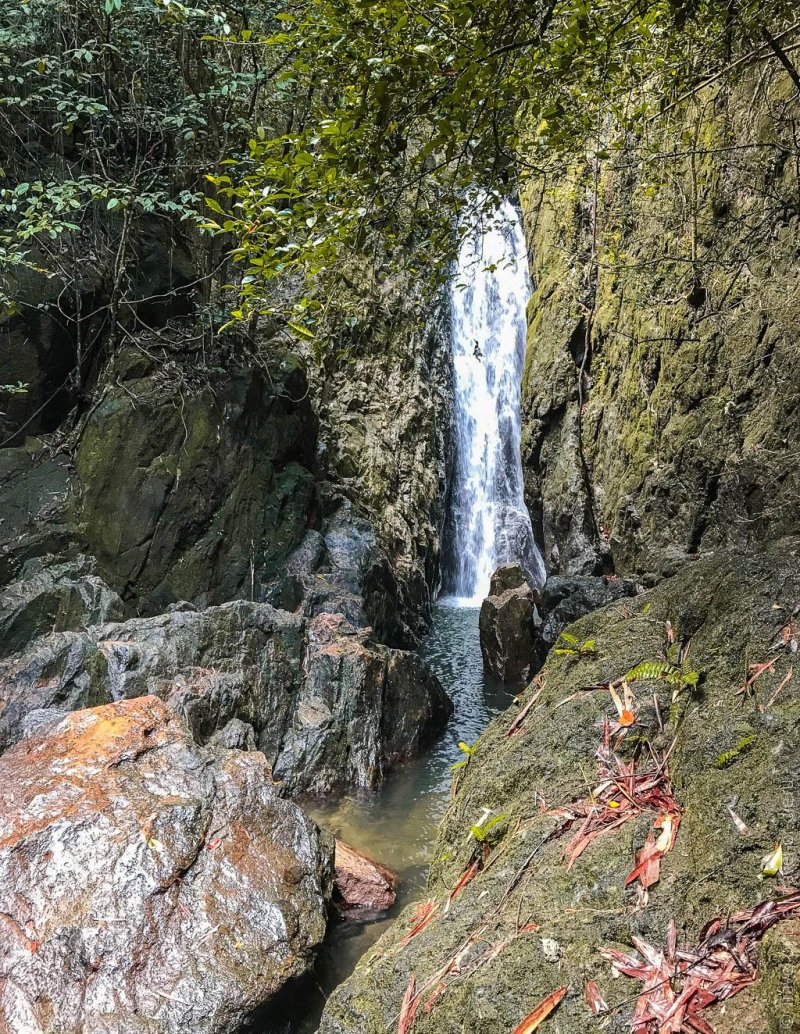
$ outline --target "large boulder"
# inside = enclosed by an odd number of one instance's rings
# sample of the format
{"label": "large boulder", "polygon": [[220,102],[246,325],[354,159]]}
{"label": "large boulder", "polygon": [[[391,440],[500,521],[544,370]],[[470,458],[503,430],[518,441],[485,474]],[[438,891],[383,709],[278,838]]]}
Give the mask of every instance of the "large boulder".
{"label": "large boulder", "polygon": [[331,850],[312,821],[276,792],[263,754],[196,748],[181,720],[158,699],[147,697],[72,714],[52,731],[18,744],[0,759],[0,1028],[10,1034],[76,1034],[85,1030],[97,1034],[220,1034],[237,1028],[251,1010],[269,1000],[289,980],[306,972],[324,935],[331,882]]}
{"label": "large boulder", "polygon": [[490,594],[482,603],[479,619],[480,644],[485,671],[494,679],[507,683],[523,683],[533,671],[536,632],[535,621],[537,593],[529,586],[519,564],[503,564],[495,571],[491,579]]}
{"label": "large boulder", "polygon": [[43,708],[70,709],[148,695],[160,697],[183,716],[197,741],[239,746],[258,745],[289,790],[324,792],[335,786],[377,786],[392,766],[412,755],[444,725],[453,708],[436,678],[416,655],[374,644],[367,630],[357,630],[341,615],[324,614],[309,621],[266,604],[237,601],[197,612],[189,603],[157,616],[91,627],[85,632],[60,632],[40,638],[27,651],[0,660],[0,750],[25,735],[32,711],[37,728],[44,718],[38,712]]}
{"label": "large boulder", "polygon": [[[541,1032],[583,1034],[596,1028],[619,1034],[629,1031],[642,983],[617,974],[600,950],[607,947],[635,956],[644,942],[667,954],[672,921],[678,948],[689,952],[702,941],[705,924],[719,918],[721,924],[701,955],[717,951],[721,970],[736,966],[738,916],[794,886],[800,843],[800,728],[796,649],[800,587],[800,539],[779,542],[770,553],[722,555],[699,559],[636,600],[611,603],[569,627],[578,641],[596,640],[597,650],[584,656],[550,654],[539,687],[532,687],[480,737],[468,760],[438,835],[424,902],[407,908],[327,1003],[319,1034],[376,1034],[397,1028],[399,1014],[414,1014],[413,1034],[511,1032],[545,998],[562,987],[567,994]],[[800,987],[797,981],[800,918],[779,921],[750,953],[760,979],[723,1004],[711,1002],[702,1016],[715,1034],[769,1034],[800,1031]],[[616,705],[605,685],[628,675],[635,723],[624,738]],[[670,847],[669,825],[676,834],[673,847],[641,880],[634,874],[639,859]],[[781,842],[786,875],[763,875],[764,861]],[[607,1016],[595,1017],[586,999],[590,980],[608,1004]],[[627,809],[632,770],[643,811]],[[486,831],[479,842],[467,831],[483,823]],[[761,934],[769,928],[769,907],[761,910]],[[593,815],[609,827],[600,836]],[[599,772],[612,768],[611,784]],[[620,793],[608,796],[616,778]],[[648,807],[648,786],[657,790]]]}
{"label": "large boulder", "polygon": [[452,705],[436,677],[416,654],[375,644],[365,629],[357,630],[340,614],[322,613],[307,623],[308,645],[304,663],[305,681],[302,692],[296,699],[292,717],[275,762],[275,774],[294,788],[321,793],[334,786],[354,785],[373,788],[380,784],[391,767],[417,754],[425,743],[441,730],[452,713]]}

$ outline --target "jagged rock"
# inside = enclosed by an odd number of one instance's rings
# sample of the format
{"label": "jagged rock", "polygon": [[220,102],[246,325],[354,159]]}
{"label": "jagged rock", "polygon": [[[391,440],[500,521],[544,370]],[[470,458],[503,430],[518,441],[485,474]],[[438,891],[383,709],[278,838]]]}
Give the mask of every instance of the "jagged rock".
{"label": "jagged rock", "polygon": [[108,680],[106,658],[87,633],[61,632],[38,639],[23,653],[0,659],[0,752],[23,736],[28,715],[43,709],[74,710],[109,703],[112,699]]}
{"label": "jagged rock", "polygon": [[71,709],[148,695],[158,696],[183,715],[199,744],[221,736],[223,744],[249,747],[251,734],[289,790],[325,791],[336,785],[376,786],[394,764],[416,753],[444,724],[453,709],[438,681],[416,655],[373,644],[367,630],[356,631],[341,615],[324,614],[306,623],[302,617],[261,604],[236,601],[201,611],[187,610],[92,627],[85,633],[56,633],[37,640],[26,652],[0,660],[0,750],[21,737],[27,712],[48,707]]}
{"label": "jagged rock", "polygon": [[156,698],[145,697],[71,714],[54,729],[15,746],[0,759],[0,1026],[11,1034],[91,1031],[95,1034],[221,1034],[237,1028],[248,1012],[268,1000],[290,979],[306,972],[324,935],[331,876],[330,845],[296,806],[278,796],[262,754],[196,748],[179,718]]}
{"label": "jagged rock", "polygon": [[634,596],[641,590],[641,586],[630,580],[605,576],[576,576],[570,577],[550,576],[540,591],[539,612],[542,619],[537,629],[535,641],[535,671],[542,667],[549,652],[558,640],[562,631],[574,621],[616,600]]}
{"label": "jagged rock", "polygon": [[395,903],[398,878],[396,874],[338,839],[335,844],[334,900],[342,912],[350,917],[371,918],[375,914],[389,909]]}
{"label": "jagged rock", "polygon": [[452,712],[452,705],[437,679],[416,654],[373,644],[366,630],[356,630],[342,615],[323,613],[308,622],[308,646],[304,664],[306,677],[302,695],[297,698],[293,715],[274,768],[276,776],[312,792],[322,792],[334,785],[378,786],[391,766],[412,756],[443,727]]}
{"label": "jagged rock", "polygon": [[538,595],[528,584],[519,564],[504,564],[495,571],[491,578],[490,594],[482,603],[479,619],[480,643],[485,672],[499,681],[509,683],[522,683],[528,678],[533,668],[535,633],[535,608]]}
{"label": "jagged rock", "polygon": [[94,574],[92,561],[85,557],[79,557],[72,562],[47,564],[43,559],[29,559],[23,567],[17,580],[0,589],[0,655],[19,652],[33,639],[49,632],[78,631],[90,625],[122,619],[123,607],[120,597]]}
{"label": "jagged rock", "polygon": [[[424,992],[414,1022],[414,1034],[509,1032],[558,986],[570,987],[556,1014],[541,1027],[566,1034],[586,1034],[594,1023],[583,993],[588,980],[595,980],[609,1008],[610,1031],[628,1032],[641,983],[617,978],[598,950],[605,945],[633,953],[632,935],[663,949],[673,919],[680,948],[691,948],[708,920],[727,917],[778,895],[781,879],[759,879],[762,858],[781,840],[787,868],[794,868],[800,847],[799,692],[791,638],[784,647],[780,628],[791,622],[800,596],[800,539],[782,540],[768,554],[737,553],[700,558],[635,601],[615,602],[569,627],[579,642],[594,638],[599,650],[584,657],[550,656],[543,670],[543,689],[531,688],[478,739],[434,843],[426,894],[437,908],[429,922],[412,939],[407,936],[420,915],[418,904],[409,906],[327,1002],[319,1034],[375,1034],[394,1029],[411,977]],[[564,848],[581,829],[582,818],[564,831],[564,815],[575,802],[588,802],[598,779],[597,752],[603,741],[602,723],[618,715],[611,695],[582,689],[616,678],[644,660],[657,660],[665,647],[667,620],[681,643],[691,643],[686,667],[701,674],[697,691],[661,679],[632,681],[637,722],[625,743],[610,745],[623,760],[649,770],[668,753],[672,787],[683,813],[674,846],[661,862],[660,879],[645,896],[626,880],[658,814],[649,812],[594,840],[568,870]],[[758,981],[720,1007],[708,1007],[703,1016],[718,1034],[761,1034],[799,1029],[797,921],[778,923],[761,944]],[[447,904],[452,891],[475,860],[475,844],[465,833],[488,808],[505,819],[487,863]],[[775,660],[746,695],[736,695],[747,677],[747,664]],[[448,960],[460,958],[459,973],[447,976]],[[520,928],[520,915],[532,917],[533,929]],[[748,827],[741,833],[728,808]],[[540,694],[533,709],[524,710],[535,693]]]}

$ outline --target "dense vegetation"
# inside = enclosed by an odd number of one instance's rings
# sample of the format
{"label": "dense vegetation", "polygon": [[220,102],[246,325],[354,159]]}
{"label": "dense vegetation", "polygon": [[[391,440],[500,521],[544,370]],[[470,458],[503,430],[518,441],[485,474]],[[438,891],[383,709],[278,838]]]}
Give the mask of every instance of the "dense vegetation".
{"label": "dense vegetation", "polygon": [[[46,296],[76,328],[78,338],[124,334],[126,306],[140,290],[130,277],[138,240],[155,219],[192,246],[207,327],[256,311],[280,313],[301,336],[335,276],[361,292],[398,267],[433,283],[452,248],[454,219],[467,203],[490,206],[492,194],[513,191],[519,175],[546,179],[578,160],[599,164],[633,152],[643,159],[663,146],[663,129],[670,112],[708,87],[728,89],[747,68],[767,58],[800,85],[791,57],[795,44],[792,2],[741,3],[736,0],[537,0],[475,0],[419,5],[409,0],[315,0],[290,6],[250,0],[220,8],[199,9],[174,0],[13,0],[0,16],[3,138],[0,249],[5,308],[30,303],[29,274],[44,272],[58,287]],[[238,304],[217,289],[230,282],[244,299]]]}

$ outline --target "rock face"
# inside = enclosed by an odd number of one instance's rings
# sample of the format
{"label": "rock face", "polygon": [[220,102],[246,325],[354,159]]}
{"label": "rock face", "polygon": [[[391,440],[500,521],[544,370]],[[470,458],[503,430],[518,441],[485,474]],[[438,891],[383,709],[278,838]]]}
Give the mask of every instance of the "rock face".
{"label": "rock face", "polygon": [[[795,761],[799,745],[796,661],[792,650],[800,588],[800,539],[789,539],[763,554],[721,554],[698,560],[635,601],[615,602],[569,626],[578,640],[596,639],[598,651],[588,657],[550,656],[543,670],[544,689],[531,710],[526,699],[495,720],[478,742],[438,835],[427,892],[433,916],[413,937],[410,932],[426,911],[410,906],[328,1002],[320,1034],[377,1034],[395,1025],[411,976],[422,992],[413,1033],[511,1031],[547,995],[566,984],[568,993],[550,1023],[562,1034],[585,1034],[595,1022],[584,997],[587,980],[595,980],[611,1011],[609,1031],[628,1031],[640,982],[615,978],[598,949],[606,945],[633,954],[632,935],[663,948],[671,919],[675,921],[679,948],[693,946],[705,922],[750,908],[776,894],[776,878],[760,878],[761,860],[781,841],[788,874],[800,852],[800,779]],[[670,751],[668,769],[681,820],[673,848],[660,862],[660,879],[645,893],[636,880],[626,883],[659,813],[647,811],[591,842],[568,869],[563,852],[585,820],[570,821],[595,784],[603,722],[618,716],[610,693],[580,691],[619,677],[644,660],[657,660],[670,646],[666,621],[689,655],[682,671],[699,673],[697,688],[664,679],[631,678],[636,724],[622,743],[614,732],[609,749],[640,772]],[[775,925],[760,946],[759,981],[721,1008],[710,1006],[703,1015],[718,1034],[757,1033],[800,1029],[800,993],[796,981],[798,920]],[[488,809],[501,818],[486,865],[448,902],[449,895],[480,853],[464,832]],[[744,693],[737,693],[748,678],[748,664],[775,661]],[[440,980],[444,984],[430,1009],[424,1007]],[[446,964],[457,956],[459,969],[450,976]]]}
{"label": "rock face", "polygon": [[324,934],[331,875],[330,844],[321,841],[316,826],[276,792],[262,754],[197,749],[179,718],[157,699],[146,697],[70,715],[52,731],[15,746],[0,759],[0,1025],[11,1034],[48,1034],[53,1031],[140,1034],[212,1034],[236,1029],[249,1011],[271,998],[289,979],[305,973]]}
{"label": "rock face", "polygon": [[[754,546],[796,530],[800,481],[796,459],[800,442],[800,367],[797,363],[798,310],[785,287],[797,278],[797,216],[777,215],[797,192],[797,174],[790,162],[775,169],[759,157],[765,138],[775,148],[792,139],[793,123],[784,106],[789,84],[775,83],[783,72],[775,68],[749,71],[730,91],[707,90],[684,114],[674,110],[663,146],[662,172],[656,184],[635,151],[601,165],[596,220],[592,220],[593,168],[589,163],[558,184],[528,183],[521,196],[533,266],[528,349],[523,385],[523,456],[527,499],[550,571],[565,575],[601,573],[613,562],[618,573],[658,577],[674,573],[688,556],[729,544]],[[682,131],[698,141],[694,163],[673,142]],[[757,223],[763,230],[753,237],[745,227]],[[586,335],[586,311],[591,311],[591,333]],[[664,240],[675,246],[665,259]]]}
{"label": "rock face", "polygon": [[636,595],[640,587],[634,582],[616,577],[594,576],[561,577],[556,575],[549,577],[540,591],[539,608],[541,622],[537,627],[535,645],[535,670],[539,670],[544,663],[548,654],[558,641],[561,633],[576,620],[615,601]]}
{"label": "rock face", "polygon": [[446,498],[452,398],[445,306],[435,313],[407,277],[405,282],[383,283],[360,332],[344,333],[338,348],[331,349],[321,370],[310,379],[320,430],[319,462],[329,478],[353,503],[361,515],[369,521],[385,557],[384,569],[374,572],[385,587],[381,591],[382,605],[370,612],[370,621],[385,642],[405,648],[416,644],[427,629],[426,621],[439,579],[439,564]]}
{"label": "rock face", "polygon": [[519,564],[503,564],[492,575],[489,595],[482,604],[479,619],[480,643],[485,671],[496,680],[508,683],[523,683],[533,671],[536,634],[535,617],[538,594],[528,585]]}
{"label": "rock face", "polygon": [[453,709],[441,686],[416,655],[374,644],[366,630],[357,631],[340,615],[324,614],[310,621],[267,605],[237,601],[199,612],[187,605],[161,615],[92,627],[86,631],[54,633],[36,640],[28,650],[0,662],[0,750],[25,734],[29,714],[43,708],[72,709],[149,695],[159,696],[184,717],[197,741],[246,746],[255,742],[274,767],[275,774],[290,790],[323,792],[335,786],[377,786],[393,764],[412,755],[443,726]]}
{"label": "rock face", "polygon": [[159,371],[139,350],[123,350],[105,376],[101,397],[83,428],[75,459],[80,488],[74,511],[90,552],[97,558],[101,575],[137,612],[154,613],[183,598],[203,606],[241,597],[251,598],[262,581],[274,577],[313,519],[315,503],[313,466],[316,427],[302,370],[290,356],[274,372],[271,386],[257,368],[234,366],[215,388],[201,388],[187,394],[179,384],[164,384]]}
{"label": "rock face", "polygon": [[85,629],[88,625],[122,619],[123,605],[118,595],[93,573],[93,564],[84,556],[75,561],[47,566],[41,559],[30,560],[23,566],[18,579],[0,590],[0,655],[21,651],[34,638],[47,633]]}
{"label": "rock face", "polygon": [[335,841],[334,900],[341,912],[350,918],[368,919],[390,908],[396,900],[395,888],[398,881],[396,874],[341,841]]}

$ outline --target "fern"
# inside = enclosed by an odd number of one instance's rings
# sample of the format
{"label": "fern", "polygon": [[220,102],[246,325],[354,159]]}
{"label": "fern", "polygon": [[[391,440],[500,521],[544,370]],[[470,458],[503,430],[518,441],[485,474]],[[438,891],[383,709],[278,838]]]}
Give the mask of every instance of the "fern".
{"label": "fern", "polygon": [[[470,825],[470,832],[474,838],[479,843],[494,846],[499,839],[499,831],[494,828],[506,821],[507,816],[504,814],[500,814],[486,820],[481,826],[475,825]],[[492,834],[493,829],[496,831]]]}
{"label": "fern", "polygon": [[637,680],[655,680],[663,678],[669,678],[676,670],[674,665],[670,663],[662,661],[646,661],[639,664],[627,672],[624,677],[625,681],[630,682]]}

